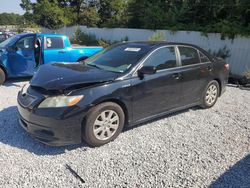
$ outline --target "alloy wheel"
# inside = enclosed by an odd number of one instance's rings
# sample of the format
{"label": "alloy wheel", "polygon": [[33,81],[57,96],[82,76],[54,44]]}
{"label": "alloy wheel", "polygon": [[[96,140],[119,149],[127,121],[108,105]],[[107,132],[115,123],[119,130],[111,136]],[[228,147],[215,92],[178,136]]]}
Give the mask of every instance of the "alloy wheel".
{"label": "alloy wheel", "polygon": [[107,140],[111,138],[116,132],[119,126],[119,117],[117,113],[115,111],[111,110],[105,110],[98,115],[94,123],[93,129],[94,135],[98,140]]}
{"label": "alloy wheel", "polygon": [[217,98],[218,94],[218,89],[216,85],[212,84],[208,87],[205,98],[207,104],[210,105],[214,104]]}

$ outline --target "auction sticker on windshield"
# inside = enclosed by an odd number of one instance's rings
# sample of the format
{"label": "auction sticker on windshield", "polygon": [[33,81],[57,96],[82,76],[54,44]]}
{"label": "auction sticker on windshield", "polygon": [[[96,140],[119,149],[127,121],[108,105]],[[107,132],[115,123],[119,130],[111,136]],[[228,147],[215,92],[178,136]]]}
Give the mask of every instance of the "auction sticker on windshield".
{"label": "auction sticker on windshield", "polygon": [[140,48],[127,48],[123,51],[137,52],[138,52],[142,49]]}

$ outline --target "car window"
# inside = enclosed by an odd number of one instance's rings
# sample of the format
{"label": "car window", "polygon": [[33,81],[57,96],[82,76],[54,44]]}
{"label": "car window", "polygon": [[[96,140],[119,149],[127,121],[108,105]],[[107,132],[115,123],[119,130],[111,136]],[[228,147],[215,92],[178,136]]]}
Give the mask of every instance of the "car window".
{"label": "car window", "polygon": [[176,56],[175,52],[175,48],[173,47],[165,47],[157,50],[150,55],[144,63],[145,66],[155,66],[156,68],[156,70],[161,70],[171,68],[173,68],[177,66]]}
{"label": "car window", "polygon": [[200,60],[202,64],[203,63],[210,62],[209,58],[205,55],[203,53],[199,52],[200,56]]}
{"label": "car window", "polygon": [[19,49],[17,50],[33,50],[34,48],[34,37],[24,37],[26,38],[22,38],[16,43],[16,47]]}
{"label": "car window", "polygon": [[15,42],[19,39],[18,38],[17,36],[13,36],[0,43],[0,47],[4,47],[3,48],[13,45],[15,43],[17,43]]}
{"label": "car window", "polygon": [[63,49],[64,47],[63,38],[61,37],[46,37],[46,48],[49,49]]}
{"label": "car window", "polygon": [[198,53],[196,49],[188,47],[178,47],[180,53],[181,63],[182,61],[182,66],[191,65],[200,63],[200,61]]}

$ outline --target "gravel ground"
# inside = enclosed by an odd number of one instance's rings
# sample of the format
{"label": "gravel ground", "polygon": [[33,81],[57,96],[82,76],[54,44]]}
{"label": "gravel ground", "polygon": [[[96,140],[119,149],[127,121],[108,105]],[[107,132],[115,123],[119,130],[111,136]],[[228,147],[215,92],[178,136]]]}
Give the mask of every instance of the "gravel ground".
{"label": "gravel ground", "polygon": [[[205,110],[194,108],[173,114],[165,117],[125,131],[113,142],[99,148],[91,148],[85,145],[65,147],[49,147],[38,142],[29,137],[18,124],[18,115],[16,105],[16,94],[25,81],[10,81],[0,88],[0,187],[126,187],[209,187],[250,187],[250,91],[240,89],[232,87],[228,87],[226,92],[212,109]],[[66,168],[66,164],[76,171],[83,180],[77,178]]]}

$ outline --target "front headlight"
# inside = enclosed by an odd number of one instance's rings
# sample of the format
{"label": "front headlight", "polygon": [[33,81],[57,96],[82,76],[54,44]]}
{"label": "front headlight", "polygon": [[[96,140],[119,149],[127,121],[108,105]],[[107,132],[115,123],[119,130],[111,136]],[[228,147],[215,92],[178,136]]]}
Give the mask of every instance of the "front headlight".
{"label": "front headlight", "polygon": [[68,107],[76,105],[84,96],[82,95],[80,96],[63,96],[49,97],[44,100],[39,106],[38,108],[52,108],[61,107],[65,107],[69,106]]}

